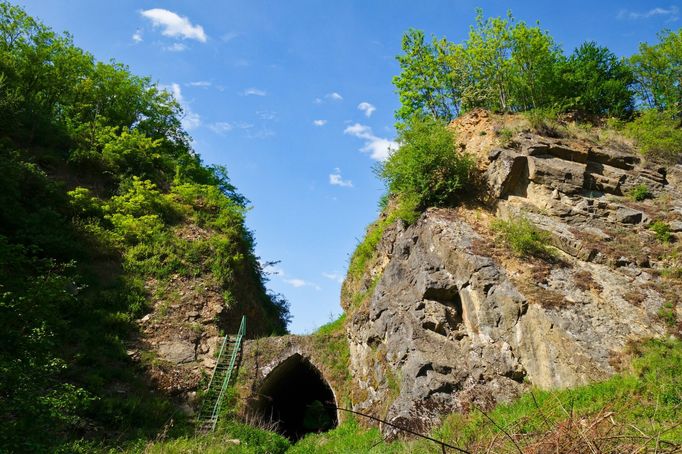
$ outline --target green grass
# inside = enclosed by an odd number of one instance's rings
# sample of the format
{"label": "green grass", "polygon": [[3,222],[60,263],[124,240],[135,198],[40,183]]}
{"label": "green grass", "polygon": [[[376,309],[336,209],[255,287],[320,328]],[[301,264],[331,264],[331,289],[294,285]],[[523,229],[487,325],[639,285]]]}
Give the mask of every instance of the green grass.
{"label": "green grass", "polygon": [[[599,446],[602,452],[633,452],[639,449],[653,451],[658,444],[659,452],[669,452],[682,446],[682,369],[682,341],[669,339],[651,341],[631,347],[630,353],[634,358],[628,370],[605,381],[572,389],[549,391],[534,389],[511,404],[498,406],[485,415],[473,406],[468,414],[450,414],[429,436],[472,452],[518,452],[515,446],[500,429],[504,429],[521,449],[537,452],[555,452],[553,442],[558,441],[565,452],[590,452],[590,447]],[[330,432],[308,435],[293,445],[288,445],[275,435],[231,422],[216,434],[193,438],[180,438],[162,442],[136,445],[128,452],[169,453],[231,452],[258,453],[365,453],[389,454],[398,453],[438,453],[441,449],[434,443],[423,438],[385,443],[378,429],[361,427],[357,417],[352,417]],[[243,444],[235,448],[225,441],[233,438],[240,438]]]}
{"label": "green grass", "polygon": [[521,257],[534,256],[544,258],[550,258],[554,256],[554,251],[548,244],[551,238],[548,233],[539,229],[530,221],[524,217],[518,217],[507,220],[495,220],[491,226],[498,239],[511,249],[514,254]]}
{"label": "green grass", "polygon": [[640,184],[636,186],[627,194],[629,198],[635,201],[643,201],[647,199],[653,197],[647,185],[643,184]]}
{"label": "green grass", "polygon": [[653,231],[658,241],[665,243],[670,243],[672,240],[672,235],[669,223],[659,220],[655,220],[648,228]]}

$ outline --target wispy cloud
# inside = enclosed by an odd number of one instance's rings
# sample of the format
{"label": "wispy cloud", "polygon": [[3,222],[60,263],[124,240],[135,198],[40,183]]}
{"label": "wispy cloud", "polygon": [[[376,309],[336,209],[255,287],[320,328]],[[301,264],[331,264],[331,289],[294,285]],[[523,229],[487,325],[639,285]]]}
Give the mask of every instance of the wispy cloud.
{"label": "wispy cloud", "polygon": [[317,119],[319,120],[314,120],[313,123],[314,126],[321,127],[327,124],[327,120],[321,119]]}
{"label": "wispy cloud", "polygon": [[374,135],[371,127],[359,123],[355,123],[344,130],[344,133],[364,140],[365,142],[364,146],[359,150],[361,151],[370,154],[370,157],[375,160],[380,161],[387,159],[393,151],[395,151],[398,147],[398,143],[394,141]]}
{"label": "wispy cloud", "polygon": [[676,6],[672,5],[668,7],[657,7],[641,12],[624,9],[620,10],[617,16],[618,19],[628,19],[633,20],[642,19],[646,19],[659,16],[662,17],[668,17],[668,21],[677,21],[679,18],[680,9]]}
{"label": "wispy cloud", "polygon": [[342,101],[343,99],[342,95],[341,95],[337,92],[333,92],[325,95],[325,98],[329,99],[333,101]]}
{"label": "wispy cloud", "polygon": [[233,40],[240,35],[236,32],[227,32],[221,36],[221,41],[227,43]]}
{"label": "wispy cloud", "polygon": [[327,279],[334,281],[340,284],[343,283],[344,278],[341,274],[337,273],[330,273],[324,272],[320,274]]}
{"label": "wispy cloud", "polygon": [[294,277],[289,277],[283,268],[279,267],[275,265],[265,266],[263,271],[267,274],[277,276],[283,282],[296,288],[310,287],[316,290],[321,290],[320,286],[313,282],[308,281],[300,278]]}
{"label": "wispy cloud", "polygon": [[209,125],[209,129],[210,129],[214,132],[220,134],[224,134],[233,130],[235,128],[234,127],[231,123],[227,122],[217,122]]}
{"label": "wispy cloud", "polygon": [[185,39],[192,39],[201,42],[207,42],[207,37],[201,25],[193,25],[187,17],[181,16],[171,11],[160,8],[146,10],[139,12],[142,16],[151,21],[153,27],[158,27],[162,29],[162,34],[166,36]]}
{"label": "wispy cloud", "polygon": [[365,116],[369,118],[373,113],[376,109],[375,106],[367,102],[361,102],[357,107],[357,108],[365,113]]}
{"label": "wispy cloud", "polygon": [[188,103],[183,97],[180,85],[176,83],[173,83],[169,85],[159,85],[160,89],[170,92],[181,106],[184,112],[184,116],[182,119],[182,126],[187,130],[195,129],[201,125],[201,120],[199,115],[193,111]]}
{"label": "wispy cloud", "polygon": [[218,134],[224,134],[236,129],[243,130],[249,130],[254,128],[254,124],[246,122],[224,122],[216,122],[208,125],[209,129]]}
{"label": "wispy cloud", "polygon": [[260,96],[262,97],[267,95],[267,92],[264,90],[252,87],[242,90],[241,94],[244,96]]}
{"label": "wispy cloud", "polygon": [[329,174],[329,182],[331,185],[343,187],[353,187],[352,180],[344,180],[342,177],[340,168],[335,168],[333,173]]}
{"label": "wispy cloud", "polygon": [[181,52],[187,49],[187,46],[183,43],[172,43],[174,44],[164,47],[164,50],[172,52]]}
{"label": "wispy cloud", "polygon": [[211,82],[207,81],[195,81],[185,84],[188,86],[192,87],[205,88],[209,88],[212,84]]}
{"label": "wispy cloud", "polygon": [[135,43],[139,43],[143,41],[143,37],[142,32],[141,30],[136,30],[133,34],[131,38]]}
{"label": "wispy cloud", "polygon": [[277,114],[275,111],[267,110],[256,111],[257,116],[262,120],[268,121],[272,121],[277,120]]}

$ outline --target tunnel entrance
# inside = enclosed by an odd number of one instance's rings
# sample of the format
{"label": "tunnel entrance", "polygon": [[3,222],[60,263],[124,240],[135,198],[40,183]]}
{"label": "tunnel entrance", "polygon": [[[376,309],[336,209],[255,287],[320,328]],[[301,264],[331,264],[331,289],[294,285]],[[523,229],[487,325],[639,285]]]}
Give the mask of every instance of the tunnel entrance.
{"label": "tunnel entrance", "polygon": [[329,405],[336,406],[335,398],[332,390],[319,371],[310,361],[299,354],[294,354],[279,365],[266,377],[257,394],[256,398],[251,405],[251,410],[258,417],[265,421],[271,421],[277,424],[277,431],[291,440],[296,441],[309,433],[328,431],[338,425],[336,409]]}

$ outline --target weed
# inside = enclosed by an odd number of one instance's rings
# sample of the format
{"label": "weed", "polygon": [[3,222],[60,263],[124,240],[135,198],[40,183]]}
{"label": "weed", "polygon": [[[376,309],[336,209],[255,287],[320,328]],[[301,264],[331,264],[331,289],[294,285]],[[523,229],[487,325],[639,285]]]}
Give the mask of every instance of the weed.
{"label": "weed", "polygon": [[665,243],[670,243],[672,240],[672,235],[671,230],[669,224],[661,220],[655,220],[648,228],[653,231],[658,241]]}
{"label": "weed", "polygon": [[652,194],[649,189],[645,184],[639,184],[632,189],[628,194],[628,197],[635,201],[643,201],[647,199],[652,197]]}
{"label": "weed", "polygon": [[548,244],[551,238],[548,233],[539,229],[530,221],[524,217],[518,217],[508,220],[495,220],[491,226],[498,239],[508,246],[519,257],[532,256],[549,259],[554,257],[555,253]]}

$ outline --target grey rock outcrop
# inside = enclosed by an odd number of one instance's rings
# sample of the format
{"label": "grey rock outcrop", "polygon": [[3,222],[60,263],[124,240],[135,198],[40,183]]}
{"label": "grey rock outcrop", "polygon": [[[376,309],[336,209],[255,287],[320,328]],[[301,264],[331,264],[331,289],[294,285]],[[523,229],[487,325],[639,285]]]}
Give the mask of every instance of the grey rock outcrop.
{"label": "grey rock outcrop", "polygon": [[[483,173],[491,191],[490,212],[501,218],[524,216],[551,236],[551,244],[560,250],[558,261],[546,264],[541,277],[530,279],[521,265],[515,268],[489,252],[495,248],[494,238],[479,232],[462,210],[430,210],[409,228],[399,223],[388,229],[359,289],[373,292],[361,307],[346,307],[351,315],[347,329],[350,345],[351,373],[354,383],[353,408],[418,431],[426,431],[448,413],[487,407],[513,399],[523,391],[527,383],[544,388],[570,387],[607,377],[617,371],[612,364],[631,341],[666,335],[666,327],[656,314],[668,298],[656,275],[648,270],[657,261],[646,225],[663,214],[675,231],[682,220],[682,205],[678,204],[682,171],[650,165],[625,146],[608,148],[539,137],[526,132],[515,139],[515,149],[495,149],[483,155],[487,162]],[[622,196],[641,183],[669,201],[665,208],[631,204]],[[389,439],[399,434],[387,425],[381,429]]]}

